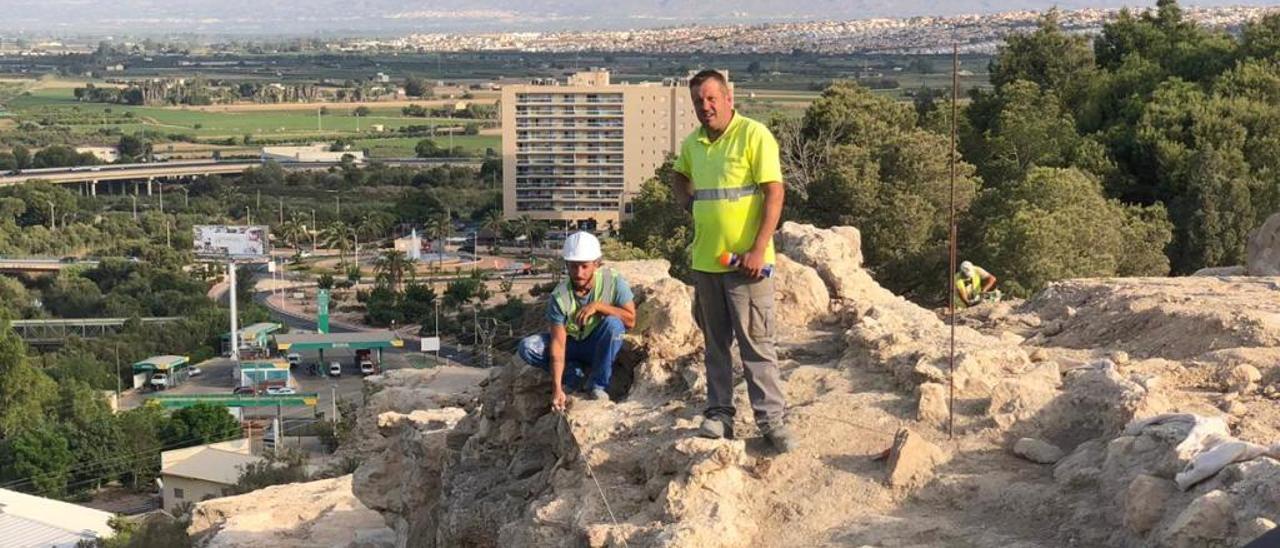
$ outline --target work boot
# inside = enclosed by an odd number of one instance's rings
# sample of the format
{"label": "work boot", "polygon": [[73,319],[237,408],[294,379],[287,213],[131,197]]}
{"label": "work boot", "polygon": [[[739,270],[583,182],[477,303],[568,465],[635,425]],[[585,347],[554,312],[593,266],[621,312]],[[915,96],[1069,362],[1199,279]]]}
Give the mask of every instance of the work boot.
{"label": "work boot", "polygon": [[761,426],[761,431],[766,440],[780,453],[786,453],[796,448],[796,442],[789,428],[785,424],[779,423]]}
{"label": "work boot", "polygon": [[590,390],[589,395],[589,399],[600,401],[607,402],[611,401],[610,397],[604,388],[599,387],[595,387]]}
{"label": "work boot", "polygon": [[713,439],[734,439],[733,428],[730,416],[717,415],[716,416],[704,417],[698,435],[701,437]]}

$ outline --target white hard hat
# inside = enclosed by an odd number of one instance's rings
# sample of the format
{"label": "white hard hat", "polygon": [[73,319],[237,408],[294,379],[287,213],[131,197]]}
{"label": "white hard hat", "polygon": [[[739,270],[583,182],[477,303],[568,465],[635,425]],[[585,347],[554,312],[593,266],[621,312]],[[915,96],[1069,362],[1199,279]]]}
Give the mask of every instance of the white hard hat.
{"label": "white hard hat", "polygon": [[593,235],[589,233],[580,231],[569,235],[566,239],[563,248],[562,256],[564,260],[574,262],[586,262],[598,260],[602,257],[602,252],[599,240]]}
{"label": "white hard hat", "polygon": [[970,261],[965,261],[961,263],[959,268],[961,272],[967,275],[974,271],[974,266]]}

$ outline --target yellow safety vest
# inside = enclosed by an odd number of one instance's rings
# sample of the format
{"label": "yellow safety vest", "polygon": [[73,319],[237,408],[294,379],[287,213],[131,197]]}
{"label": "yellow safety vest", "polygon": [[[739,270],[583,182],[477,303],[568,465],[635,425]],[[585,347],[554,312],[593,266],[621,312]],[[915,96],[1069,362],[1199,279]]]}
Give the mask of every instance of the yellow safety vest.
{"label": "yellow safety vest", "polygon": [[[960,273],[956,273],[956,296],[959,297],[963,293],[967,293],[971,299],[978,297],[981,291],[981,286],[982,280],[980,275],[975,271],[973,275],[967,279]],[[970,305],[962,298],[957,299],[958,306],[963,308]]]}
{"label": "yellow safety vest", "polygon": [[[593,314],[583,325],[579,325],[574,318],[579,309],[578,299],[571,287],[571,280],[565,279],[557,287],[553,293],[553,297],[566,317],[565,327],[569,337],[578,340],[587,339],[602,319],[601,314]],[[615,270],[608,268],[602,268],[597,270],[593,277],[593,288],[588,302],[602,302],[611,305],[614,299],[618,274]]]}

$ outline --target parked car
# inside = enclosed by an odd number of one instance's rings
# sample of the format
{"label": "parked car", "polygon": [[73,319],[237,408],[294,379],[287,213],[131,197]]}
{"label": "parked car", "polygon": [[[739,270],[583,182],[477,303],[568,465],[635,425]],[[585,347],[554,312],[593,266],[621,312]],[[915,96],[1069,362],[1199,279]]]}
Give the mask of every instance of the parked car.
{"label": "parked car", "polygon": [[295,389],[285,386],[272,386],[268,387],[266,391],[268,395],[292,395],[297,393]]}
{"label": "parked car", "polygon": [[250,386],[241,386],[233,389],[233,394],[240,395],[254,395],[257,393],[254,387]]}
{"label": "parked car", "polygon": [[376,368],[374,364],[371,360],[362,360],[360,363],[360,371],[362,375],[371,375],[377,373]]}
{"label": "parked car", "polygon": [[336,361],[332,361],[329,365],[329,375],[335,377],[341,376],[342,370],[340,362]]}
{"label": "parked car", "polygon": [[188,369],[188,376],[193,377],[201,375],[203,372],[199,367],[193,366]]}
{"label": "parked car", "polygon": [[168,375],[165,373],[153,373],[149,382],[152,388],[156,390],[162,390],[168,387],[169,383]]}
{"label": "parked car", "polygon": [[302,363],[302,356],[298,353],[294,352],[289,354],[285,357],[291,368]]}

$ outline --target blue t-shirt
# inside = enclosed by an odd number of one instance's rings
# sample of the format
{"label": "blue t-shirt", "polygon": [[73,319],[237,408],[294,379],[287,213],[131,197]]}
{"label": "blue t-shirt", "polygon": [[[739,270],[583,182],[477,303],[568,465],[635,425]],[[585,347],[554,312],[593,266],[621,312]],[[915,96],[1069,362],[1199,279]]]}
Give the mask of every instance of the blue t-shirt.
{"label": "blue t-shirt", "polygon": [[[634,296],[630,286],[620,274],[616,279],[615,285],[614,298],[611,305],[617,307],[621,307],[634,300]],[[546,315],[548,320],[554,325],[566,325],[566,314],[560,308],[557,300],[553,297],[548,300]],[[584,296],[573,295],[578,299],[579,309],[590,302],[592,294],[590,292]]]}

